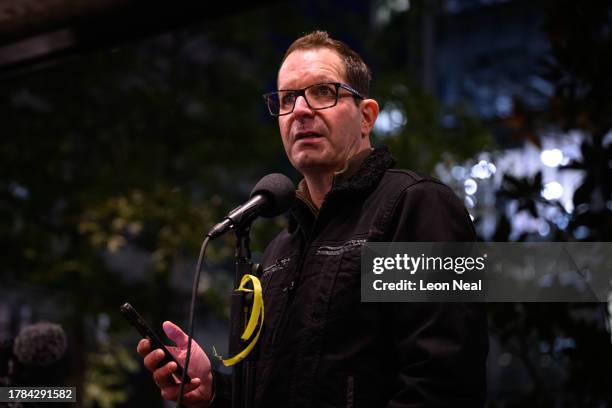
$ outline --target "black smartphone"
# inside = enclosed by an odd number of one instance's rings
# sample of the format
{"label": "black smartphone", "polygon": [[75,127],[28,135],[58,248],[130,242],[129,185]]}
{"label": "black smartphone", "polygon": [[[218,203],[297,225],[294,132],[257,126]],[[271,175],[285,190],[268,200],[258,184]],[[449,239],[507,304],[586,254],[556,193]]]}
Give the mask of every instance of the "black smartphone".
{"label": "black smartphone", "polygon": [[[177,365],[177,369],[174,374],[180,380],[183,374],[183,368],[174,357],[166,348],[165,346],[159,338],[146,323],[130,303],[125,303],[119,309],[126,318],[138,331],[144,338],[148,338],[152,344],[152,349],[161,349],[165,355],[163,359],[159,364],[160,367],[172,361],[174,361]],[[187,375],[185,379],[186,384],[190,382],[191,378]]]}

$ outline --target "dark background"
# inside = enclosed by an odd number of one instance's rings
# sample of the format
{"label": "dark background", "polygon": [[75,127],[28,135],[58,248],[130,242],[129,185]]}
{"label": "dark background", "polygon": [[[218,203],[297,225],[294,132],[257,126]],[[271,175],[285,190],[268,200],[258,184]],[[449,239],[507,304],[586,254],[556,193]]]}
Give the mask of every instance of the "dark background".
{"label": "dark background", "polygon": [[[14,338],[24,325],[46,320],[61,323],[68,334],[69,385],[76,386],[83,407],[162,406],[161,398],[134,351],[138,337],[119,315],[117,306],[130,300],[156,328],[168,318],[184,325],[195,259],[204,232],[229,209],[246,198],[253,184],[263,175],[277,170],[300,180],[285,157],[275,121],[266,113],[261,94],[274,88],[279,61],[287,46],[299,35],[323,28],[361,53],[373,72],[372,94],[383,108],[372,141],[389,145],[400,166],[432,174],[453,187],[473,216],[482,241],[610,241],[612,233],[612,104],[612,6],[610,2],[458,0],[282,1],[219,4],[190,1],[178,6],[129,0],[68,1],[0,1],[0,222],[2,258],[0,273],[0,340]],[[612,355],[609,304],[490,304],[489,309],[491,348],[488,366],[490,407],[603,407],[611,405]],[[196,337],[208,351],[226,349],[228,305],[226,301],[231,285],[233,237],[229,235],[211,245],[198,301]],[[257,220],[252,235],[255,258],[286,220]]]}

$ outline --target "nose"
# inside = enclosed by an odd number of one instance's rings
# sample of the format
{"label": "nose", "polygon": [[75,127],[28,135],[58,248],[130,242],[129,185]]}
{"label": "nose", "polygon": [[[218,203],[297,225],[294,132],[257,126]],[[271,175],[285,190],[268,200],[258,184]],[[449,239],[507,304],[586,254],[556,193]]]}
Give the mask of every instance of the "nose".
{"label": "nose", "polygon": [[298,96],[295,102],[295,105],[293,113],[295,115],[312,115],[313,111],[309,106],[304,96]]}

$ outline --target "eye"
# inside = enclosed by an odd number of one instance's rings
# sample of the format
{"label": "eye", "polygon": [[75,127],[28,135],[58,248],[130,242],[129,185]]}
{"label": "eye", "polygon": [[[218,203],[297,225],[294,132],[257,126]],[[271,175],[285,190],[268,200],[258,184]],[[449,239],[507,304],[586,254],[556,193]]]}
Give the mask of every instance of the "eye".
{"label": "eye", "polygon": [[280,100],[281,105],[285,106],[289,106],[293,104],[295,102],[296,98],[296,93],[292,92],[283,92],[285,93],[281,93]]}
{"label": "eye", "polygon": [[316,97],[335,97],[335,89],[332,85],[326,84],[319,84],[311,87],[311,94]]}

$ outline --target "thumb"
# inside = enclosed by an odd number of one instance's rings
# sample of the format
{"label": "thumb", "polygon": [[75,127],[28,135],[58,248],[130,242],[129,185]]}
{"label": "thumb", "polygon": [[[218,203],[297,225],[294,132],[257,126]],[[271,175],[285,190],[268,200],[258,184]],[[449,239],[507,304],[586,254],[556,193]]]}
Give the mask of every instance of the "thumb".
{"label": "thumb", "polygon": [[164,331],[167,337],[174,342],[179,349],[186,348],[188,343],[188,336],[184,333],[180,327],[169,321],[165,321],[162,325]]}

